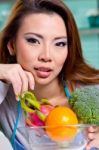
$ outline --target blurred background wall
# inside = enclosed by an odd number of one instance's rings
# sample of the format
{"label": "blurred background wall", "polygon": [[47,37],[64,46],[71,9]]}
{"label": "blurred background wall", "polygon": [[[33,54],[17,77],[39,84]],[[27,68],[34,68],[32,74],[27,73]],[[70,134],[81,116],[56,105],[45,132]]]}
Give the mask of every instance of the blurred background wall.
{"label": "blurred background wall", "polygon": [[[83,50],[83,53],[87,63],[88,63],[94,67],[99,69],[99,0],[63,0],[66,5],[70,8],[74,16],[79,30],[81,41],[82,46]],[[6,22],[8,16],[13,5],[15,1],[13,0],[0,0],[0,29],[1,31]]]}

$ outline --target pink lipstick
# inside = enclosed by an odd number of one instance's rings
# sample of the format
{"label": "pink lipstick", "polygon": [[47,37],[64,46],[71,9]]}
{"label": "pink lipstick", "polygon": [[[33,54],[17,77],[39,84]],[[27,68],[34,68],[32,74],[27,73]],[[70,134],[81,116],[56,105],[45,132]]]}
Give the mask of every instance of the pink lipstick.
{"label": "pink lipstick", "polygon": [[45,67],[37,67],[39,68],[35,68],[37,76],[41,78],[47,78],[51,73],[52,69]]}

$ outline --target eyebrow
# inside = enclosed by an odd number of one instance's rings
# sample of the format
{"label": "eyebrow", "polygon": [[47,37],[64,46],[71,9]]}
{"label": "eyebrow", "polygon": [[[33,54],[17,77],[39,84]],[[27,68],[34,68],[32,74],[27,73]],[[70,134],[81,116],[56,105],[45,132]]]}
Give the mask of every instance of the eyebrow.
{"label": "eyebrow", "polygon": [[[29,32],[24,34],[25,35],[34,35],[38,37],[39,38],[43,39],[45,38],[41,35],[37,33]],[[55,40],[63,39],[67,39],[67,36],[59,36],[61,37],[56,37]]]}

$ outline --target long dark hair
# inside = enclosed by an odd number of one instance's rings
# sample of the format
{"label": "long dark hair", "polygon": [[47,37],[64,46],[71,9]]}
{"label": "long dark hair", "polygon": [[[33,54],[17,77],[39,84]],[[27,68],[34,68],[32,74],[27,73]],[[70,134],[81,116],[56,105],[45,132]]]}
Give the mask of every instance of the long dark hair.
{"label": "long dark hair", "polygon": [[67,30],[68,42],[68,56],[61,72],[60,75],[63,75],[65,80],[69,80],[75,82],[75,81],[79,81],[84,83],[87,84],[91,84],[95,83],[98,84],[99,82],[99,70],[97,70],[91,67],[87,64],[86,63],[83,56],[82,51],[79,35],[77,27],[73,16],[71,12],[67,6],[66,6],[62,0],[17,0],[17,1],[14,6],[8,19],[8,21],[4,29],[1,33],[0,38],[0,62],[3,63],[8,63],[9,57],[9,52],[7,48],[7,43],[11,40],[15,38],[18,31],[21,25],[23,18],[27,15],[33,13],[54,13],[54,12],[60,15],[64,21]]}

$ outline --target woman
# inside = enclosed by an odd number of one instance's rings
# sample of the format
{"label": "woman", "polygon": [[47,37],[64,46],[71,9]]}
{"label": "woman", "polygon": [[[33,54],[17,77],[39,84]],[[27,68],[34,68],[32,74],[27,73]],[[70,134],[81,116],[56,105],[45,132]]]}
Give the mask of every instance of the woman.
{"label": "woman", "polygon": [[[62,81],[64,80],[66,83],[71,94],[78,86],[91,85],[99,85],[99,70],[94,69],[87,65],[83,57],[82,52],[78,31],[73,17],[70,11],[66,5],[60,0],[18,0],[15,5],[12,11],[7,24],[1,34],[0,45],[0,62],[1,60],[0,69],[0,80],[1,78],[0,88],[2,92],[0,93],[1,97],[0,113],[2,114],[0,118],[0,122],[7,134],[8,138],[11,138],[15,122],[19,123],[19,127],[24,125],[24,115],[20,121],[16,120],[18,108],[16,100],[21,93],[29,89],[33,90],[33,91],[38,99],[39,100],[46,97],[53,105],[68,105],[68,99],[65,93]],[[95,129],[92,127],[90,127],[88,133],[89,142],[86,149],[88,150],[94,147],[99,148],[99,144],[98,141],[99,137],[99,133],[98,128]],[[17,149],[28,149],[28,145],[25,137],[23,132],[18,130],[16,141]],[[12,137],[12,138],[16,135],[13,135]]]}

